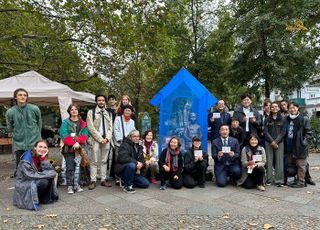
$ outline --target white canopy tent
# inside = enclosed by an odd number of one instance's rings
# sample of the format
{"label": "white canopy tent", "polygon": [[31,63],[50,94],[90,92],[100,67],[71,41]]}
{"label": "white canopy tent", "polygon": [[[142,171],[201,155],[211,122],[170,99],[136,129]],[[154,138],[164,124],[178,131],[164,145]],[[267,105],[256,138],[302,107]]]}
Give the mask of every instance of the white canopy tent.
{"label": "white canopy tent", "polygon": [[34,71],[30,71],[21,74],[4,79],[0,80],[0,106],[10,106],[13,96],[13,92],[18,88],[23,88],[27,90],[29,95],[28,102],[41,106],[59,106],[60,108],[61,118],[64,119],[68,117],[67,108],[72,102],[77,103],[83,105],[90,105],[95,104],[95,95],[85,92],[78,92],[73,90],[69,87],[63,84],[50,80],[38,73]]}

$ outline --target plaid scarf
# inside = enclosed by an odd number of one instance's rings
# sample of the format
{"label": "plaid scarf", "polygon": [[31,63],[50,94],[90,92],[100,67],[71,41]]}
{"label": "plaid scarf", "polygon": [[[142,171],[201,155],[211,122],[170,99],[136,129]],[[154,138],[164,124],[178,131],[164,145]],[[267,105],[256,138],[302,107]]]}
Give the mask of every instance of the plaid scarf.
{"label": "plaid scarf", "polygon": [[178,170],[178,157],[180,153],[180,148],[178,148],[175,150],[173,150],[168,147],[167,150],[165,161],[165,162],[169,168],[169,170],[175,172]]}

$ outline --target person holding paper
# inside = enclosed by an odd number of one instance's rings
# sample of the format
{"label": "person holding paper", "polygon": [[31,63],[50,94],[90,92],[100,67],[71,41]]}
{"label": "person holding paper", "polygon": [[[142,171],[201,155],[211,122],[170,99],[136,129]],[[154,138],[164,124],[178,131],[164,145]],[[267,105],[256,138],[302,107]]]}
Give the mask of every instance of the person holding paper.
{"label": "person holding paper", "polygon": [[246,135],[245,144],[246,146],[248,143],[248,141],[251,133],[257,133],[261,132],[263,123],[261,114],[255,109],[251,106],[252,102],[252,100],[251,95],[247,93],[248,94],[244,94],[241,98],[242,102],[242,106],[238,109],[234,111],[233,117],[235,117],[239,120],[240,124],[240,125],[244,130]]}
{"label": "person holding paper", "polygon": [[225,104],[224,100],[219,100],[217,104],[217,106],[215,110],[209,114],[208,119],[208,126],[211,127],[210,139],[213,140],[219,137],[219,129],[221,125],[221,124],[225,124],[230,125],[231,123],[231,115],[227,112],[225,110]]}
{"label": "person holding paper", "polygon": [[[271,102],[271,108],[270,115],[265,119],[264,123],[265,145],[267,160],[267,186],[274,182],[278,187],[282,187],[284,183],[284,166],[283,162],[284,156],[284,140],[286,133],[287,128],[286,125],[286,118],[281,115],[279,106],[277,102]],[[275,162],[274,173],[273,168],[274,156],[275,158]]]}
{"label": "person holding paper", "polygon": [[266,162],[266,156],[265,149],[259,145],[259,137],[255,134],[251,134],[249,140],[249,145],[245,146],[242,150],[241,154],[242,174],[241,178],[237,181],[237,185],[249,189],[256,187],[259,191],[265,191],[264,183],[265,169],[264,167]]}
{"label": "person holding paper", "polygon": [[193,188],[197,185],[201,188],[205,188],[205,173],[208,166],[208,156],[206,152],[202,150],[201,145],[201,141],[200,137],[196,136],[192,139],[192,146],[186,154],[185,153],[184,160],[183,182],[183,183],[185,187],[189,188]]}
{"label": "person holding paper", "polygon": [[239,179],[241,175],[240,154],[240,147],[237,139],[229,136],[230,131],[228,125],[224,124],[220,126],[220,137],[216,138],[212,143],[212,157],[215,163],[214,166],[214,172],[216,180],[217,187],[226,187],[228,180],[228,176],[230,182],[234,184],[235,181]]}

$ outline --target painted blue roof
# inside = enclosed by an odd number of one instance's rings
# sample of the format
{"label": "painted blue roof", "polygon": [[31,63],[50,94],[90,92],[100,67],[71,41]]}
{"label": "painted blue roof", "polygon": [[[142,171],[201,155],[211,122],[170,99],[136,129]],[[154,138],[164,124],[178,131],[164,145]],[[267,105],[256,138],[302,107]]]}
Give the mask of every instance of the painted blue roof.
{"label": "painted blue roof", "polygon": [[181,84],[184,84],[188,86],[198,98],[201,98],[201,100],[207,100],[207,108],[205,109],[208,109],[217,103],[217,98],[210,93],[211,92],[206,89],[206,87],[201,84],[188,70],[183,67],[182,67],[178,73],[149,101],[152,106],[156,106],[160,104],[163,99],[164,99],[177,89]]}

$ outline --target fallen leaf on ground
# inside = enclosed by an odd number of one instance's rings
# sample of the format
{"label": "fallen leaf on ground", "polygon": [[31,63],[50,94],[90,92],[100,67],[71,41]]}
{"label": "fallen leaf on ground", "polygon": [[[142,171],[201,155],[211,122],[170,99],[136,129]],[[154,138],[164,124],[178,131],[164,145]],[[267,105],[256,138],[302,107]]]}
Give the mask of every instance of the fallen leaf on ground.
{"label": "fallen leaf on ground", "polygon": [[8,221],[9,220],[4,220],[3,223],[7,223]]}
{"label": "fallen leaf on ground", "polygon": [[21,224],[22,223],[21,219],[20,221],[17,221],[16,224]]}
{"label": "fallen leaf on ground", "polygon": [[185,220],[179,220],[180,223],[185,223]]}
{"label": "fallen leaf on ground", "polygon": [[279,202],[280,200],[276,198],[274,198],[274,201]]}
{"label": "fallen leaf on ground", "polygon": [[16,187],[9,187],[8,190],[12,190]]}
{"label": "fallen leaf on ground", "polygon": [[196,216],[196,219],[200,219],[201,217],[200,216]]}
{"label": "fallen leaf on ground", "polygon": [[308,191],[307,190],[307,194],[314,194],[312,192]]}
{"label": "fallen leaf on ground", "polygon": [[311,170],[320,170],[320,167],[311,167]]}
{"label": "fallen leaf on ground", "polygon": [[65,229],[66,229],[70,226],[66,225],[62,227],[64,228]]}
{"label": "fallen leaf on ground", "polygon": [[99,230],[109,230],[106,228],[99,228]]}
{"label": "fallen leaf on ground", "polygon": [[44,224],[40,224],[36,226],[38,229],[41,229],[45,227],[45,225]]}
{"label": "fallen leaf on ground", "polygon": [[247,224],[251,227],[257,226],[259,224],[253,223],[249,223]]}
{"label": "fallen leaf on ground", "polygon": [[46,217],[54,218],[58,216],[57,214],[50,214],[46,215]]}
{"label": "fallen leaf on ground", "polygon": [[104,225],[104,227],[111,227],[109,226],[111,225],[108,224]]}
{"label": "fallen leaf on ground", "polygon": [[229,219],[230,217],[227,215],[225,215],[221,218],[225,219]]}
{"label": "fallen leaf on ground", "polygon": [[94,221],[94,219],[90,219],[90,221]]}
{"label": "fallen leaf on ground", "polygon": [[6,211],[11,211],[11,208],[6,208]]}
{"label": "fallen leaf on ground", "polygon": [[271,229],[275,228],[270,224],[264,224],[263,227],[265,230]]}

